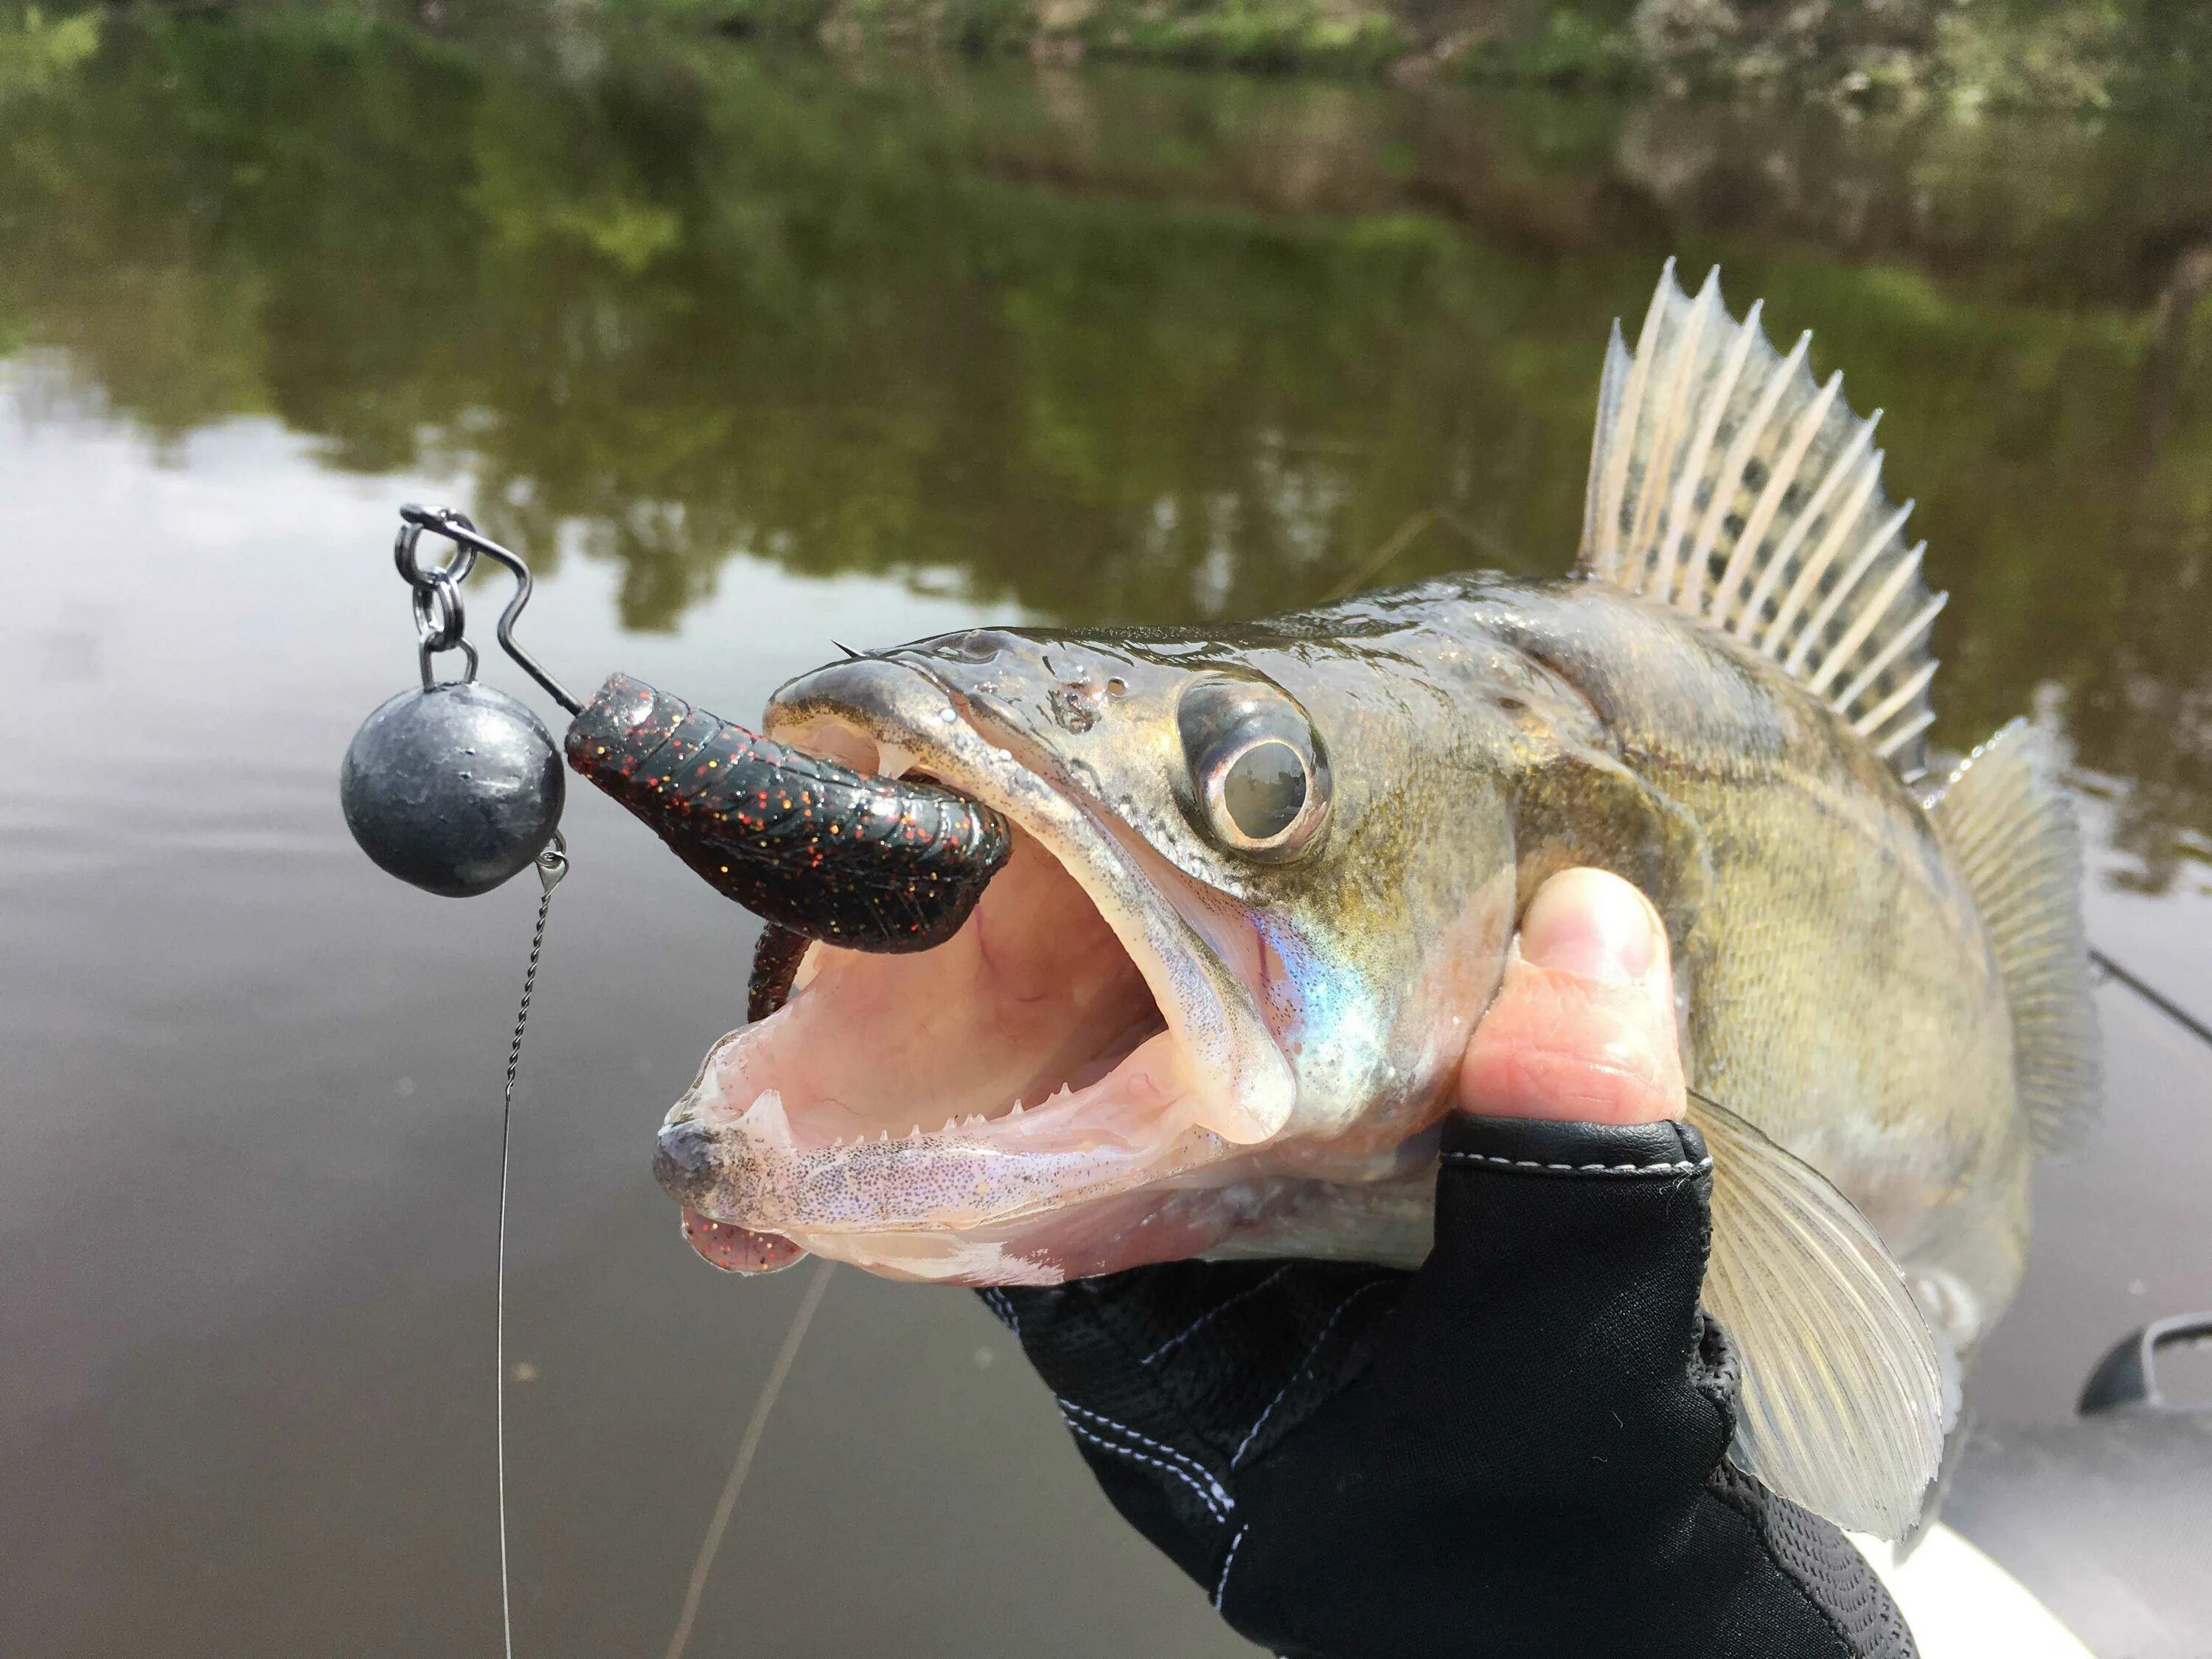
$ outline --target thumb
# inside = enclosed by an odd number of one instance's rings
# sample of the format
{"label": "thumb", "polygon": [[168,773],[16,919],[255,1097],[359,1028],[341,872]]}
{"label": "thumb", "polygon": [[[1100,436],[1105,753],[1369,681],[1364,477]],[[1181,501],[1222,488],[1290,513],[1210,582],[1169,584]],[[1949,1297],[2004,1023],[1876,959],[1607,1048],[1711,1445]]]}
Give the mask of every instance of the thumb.
{"label": "thumb", "polygon": [[1684,1090],[1668,940],[1654,908],[1637,889],[1610,872],[1580,867],[1554,875],[1540,888],[1525,913],[1495,1000],[1478,1024],[1461,1066],[1454,1106],[1473,1115],[1630,1124],[1682,1116]]}

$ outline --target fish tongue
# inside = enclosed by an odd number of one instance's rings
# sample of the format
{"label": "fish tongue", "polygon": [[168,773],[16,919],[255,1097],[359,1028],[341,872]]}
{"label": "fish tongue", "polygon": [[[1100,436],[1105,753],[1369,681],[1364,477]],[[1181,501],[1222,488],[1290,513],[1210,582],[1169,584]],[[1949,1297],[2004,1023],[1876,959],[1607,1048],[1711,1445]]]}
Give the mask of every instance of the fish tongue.
{"label": "fish tongue", "polygon": [[775,1272],[797,1263],[807,1252],[787,1239],[775,1234],[755,1231],[710,1218],[688,1208],[683,1212],[682,1226],[686,1241],[701,1258],[723,1272],[757,1274]]}

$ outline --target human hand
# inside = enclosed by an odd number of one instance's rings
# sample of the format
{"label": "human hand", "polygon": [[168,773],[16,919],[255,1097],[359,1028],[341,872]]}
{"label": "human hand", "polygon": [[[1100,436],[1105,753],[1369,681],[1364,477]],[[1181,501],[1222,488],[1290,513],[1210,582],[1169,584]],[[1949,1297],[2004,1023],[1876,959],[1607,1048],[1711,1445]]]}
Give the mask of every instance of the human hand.
{"label": "human hand", "polygon": [[1528,906],[1495,1000],[1478,1023],[1457,1073],[1440,1151],[1435,1247],[1417,1273],[1344,1262],[1176,1262],[1044,1290],[1005,1287],[982,1292],[1053,1390],[1083,1455],[1117,1510],[1198,1582],[1236,1629],[1290,1659],[1472,1659],[1472,1656],[1909,1656],[1911,1638],[1864,1562],[1829,1524],[1767,1493],[1723,1461],[1734,1425],[1735,1372],[1724,1335],[1697,1310],[1710,1222],[1711,1164],[1697,1131],[1682,1125],[1683,1079],[1667,939],[1646,900],[1615,876],[1573,869],[1547,881]]}
{"label": "human hand", "polygon": [[1457,1109],[1480,1115],[1626,1125],[1681,1118],[1685,1097],[1668,944],[1656,910],[1637,889],[1613,874],[1590,867],[1557,873],[1540,887],[1525,910],[1495,1000],[1477,1024],[1460,1068],[1454,1102]]}

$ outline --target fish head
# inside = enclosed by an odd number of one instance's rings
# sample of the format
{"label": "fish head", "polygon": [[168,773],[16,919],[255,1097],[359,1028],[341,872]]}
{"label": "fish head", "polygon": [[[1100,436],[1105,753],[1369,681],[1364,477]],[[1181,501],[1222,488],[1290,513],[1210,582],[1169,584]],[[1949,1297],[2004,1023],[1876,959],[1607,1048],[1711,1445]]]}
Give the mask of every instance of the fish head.
{"label": "fish head", "polygon": [[1252,1225],[1305,1182],[1385,1180],[1419,1163],[1466,1041],[1500,975],[1516,901],[1512,826],[1498,756],[1511,720],[1485,720],[1421,664],[1371,643],[1304,636],[1277,625],[1243,630],[1084,636],[1042,631],[975,629],[830,665],[782,687],[767,711],[770,736],[866,772],[929,778],[1000,811],[1014,826],[1014,852],[957,936],[929,951],[890,956],[809,945],[780,1011],[722,1039],[661,1132],[659,1172],[695,1223],[770,1237],[898,1276],[977,1282],[1044,1282],[1200,1253]]}

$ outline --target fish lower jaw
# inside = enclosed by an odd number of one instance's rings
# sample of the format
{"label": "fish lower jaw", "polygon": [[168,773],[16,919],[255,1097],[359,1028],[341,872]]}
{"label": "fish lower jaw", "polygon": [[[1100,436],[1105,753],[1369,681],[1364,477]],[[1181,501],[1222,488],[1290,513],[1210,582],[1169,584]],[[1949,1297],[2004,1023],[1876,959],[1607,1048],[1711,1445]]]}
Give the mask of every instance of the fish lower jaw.
{"label": "fish lower jaw", "polygon": [[670,1111],[660,1134],[656,1168],[664,1186],[689,1210],[714,1221],[799,1241],[799,1235],[903,1230],[948,1232],[1017,1220],[1045,1209],[1111,1194],[1224,1158],[1237,1150],[1199,1123],[1199,1106],[1177,1043],[1164,1031],[1141,1042],[1105,1076],[1081,1089],[1065,1085],[1034,1104],[1014,1100],[993,1113],[954,1113],[940,1122],[895,1128],[882,1109],[864,1114],[835,1100],[791,1106],[778,1089],[751,1089],[744,1080],[741,1043],[725,1042],[691,1091]]}
{"label": "fish lower jaw", "polygon": [[1016,1097],[990,1111],[954,1112],[931,1124],[915,1121],[902,1133],[888,1120],[900,1115],[896,1105],[862,1112],[831,1098],[809,1103],[794,1114],[775,1087],[754,1091],[741,1109],[732,1110],[747,1087],[740,1065],[730,1091],[714,1066],[667,1115],[669,1127],[693,1121],[721,1127],[765,1152],[789,1155],[851,1153],[869,1146],[896,1142],[907,1146],[972,1145],[1008,1153],[1079,1151],[1107,1145],[1133,1152],[1170,1137],[1195,1120],[1192,1092],[1173,1038],[1163,1031],[1135,1045],[1100,1079],[1079,1090],[1065,1082],[1030,1103]]}

